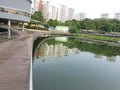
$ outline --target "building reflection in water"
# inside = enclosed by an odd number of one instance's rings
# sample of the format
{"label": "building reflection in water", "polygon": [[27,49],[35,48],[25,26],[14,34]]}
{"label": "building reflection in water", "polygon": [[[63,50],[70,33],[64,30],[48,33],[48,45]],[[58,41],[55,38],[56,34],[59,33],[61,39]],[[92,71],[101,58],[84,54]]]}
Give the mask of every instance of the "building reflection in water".
{"label": "building reflection in water", "polygon": [[99,55],[95,54],[95,58],[101,59],[102,57],[102,55]]}
{"label": "building reflection in water", "polygon": [[55,57],[59,58],[62,57],[67,56],[71,53],[75,54],[79,54],[80,52],[80,50],[76,48],[73,48],[71,49],[66,46],[65,46],[61,43],[53,45],[49,45],[46,43],[45,43],[41,45],[36,52],[35,56],[36,54],[36,59],[43,58],[43,60],[44,62],[46,58],[52,55]]}
{"label": "building reflection in water", "polygon": [[113,56],[111,57],[107,57],[107,61],[114,62],[116,62],[117,58]]}
{"label": "building reflection in water", "polygon": [[68,40],[68,38],[66,37],[55,37],[55,40],[58,41],[67,42]]}
{"label": "building reflection in water", "polygon": [[[106,56],[106,60],[110,62],[117,62],[115,61],[120,59],[117,59],[120,57],[118,56],[112,56],[110,57]],[[98,55],[96,53],[94,57],[100,60],[103,60],[101,59],[105,57],[102,55]]]}
{"label": "building reflection in water", "polygon": [[[46,59],[46,58],[50,56],[53,56],[57,58],[66,57],[70,55],[71,54],[79,55],[80,53],[80,49],[76,48],[70,48],[64,45],[63,43],[67,42],[68,40],[68,38],[66,37],[57,37],[53,40],[60,42],[59,43],[51,44],[51,45],[46,42],[46,43],[41,44],[38,48],[35,53],[35,58],[37,59],[41,58],[43,61],[44,63]],[[120,60],[120,56],[119,55],[117,56],[104,56],[104,54],[100,53],[102,54],[99,54],[91,53],[94,54],[94,57],[99,60],[102,60],[102,58],[106,58],[107,61],[112,62],[116,62],[116,60]]]}

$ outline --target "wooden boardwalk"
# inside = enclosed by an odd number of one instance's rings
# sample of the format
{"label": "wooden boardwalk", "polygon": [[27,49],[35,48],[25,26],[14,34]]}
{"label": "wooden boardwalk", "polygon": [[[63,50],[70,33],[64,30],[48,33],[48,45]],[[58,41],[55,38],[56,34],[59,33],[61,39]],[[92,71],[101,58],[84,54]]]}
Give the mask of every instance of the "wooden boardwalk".
{"label": "wooden boardwalk", "polygon": [[28,90],[29,86],[29,76],[30,60],[30,54],[32,42],[32,36],[24,32],[22,32],[20,36],[18,38],[4,42],[5,43],[0,43],[0,90]]}

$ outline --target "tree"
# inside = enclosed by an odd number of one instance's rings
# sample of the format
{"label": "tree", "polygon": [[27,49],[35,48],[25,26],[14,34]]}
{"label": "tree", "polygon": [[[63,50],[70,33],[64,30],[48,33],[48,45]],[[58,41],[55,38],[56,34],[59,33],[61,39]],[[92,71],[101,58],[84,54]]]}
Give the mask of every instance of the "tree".
{"label": "tree", "polygon": [[80,23],[80,22],[76,20],[72,20],[70,21],[66,21],[65,24],[67,26],[69,26],[69,31],[72,33],[76,33],[80,31],[80,26],[81,28]]}
{"label": "tree", "polygon": [[112,24],[108,22],[109,23],[105,23],[102,27],[102,30],[108,32],[112,31],[113,26],[112,25]]}
{"label": "tree", "polygon": [[50,19],[47,23],[48,26],[55,27],[58,25],[58,21],[56,20]]}
{"label": "tree", "polygon": [[31,15],[31,19],[39,21],[43,23],[45,23],[45,21],[46,21],[42,15],[42,13],[38,11],[35,12],[35,13]]}

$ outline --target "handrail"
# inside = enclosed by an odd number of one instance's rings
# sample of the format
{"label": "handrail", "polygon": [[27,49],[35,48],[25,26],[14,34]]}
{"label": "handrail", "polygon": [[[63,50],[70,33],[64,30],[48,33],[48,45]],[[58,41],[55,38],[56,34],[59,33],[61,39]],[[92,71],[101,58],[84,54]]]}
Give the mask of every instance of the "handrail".
{"label": "handrail", "polygon": [[18,36],[19,34],[16,32],[12,30],[11,31],[11,37],[9,39],[9,32],[0,32],[0,42],[3,42],[7,40],[12,39]]}
{"label": "handrail", "polygon": [[32,40],[31,41],[32,45],[31,43],[30,54],[30,70],[29,83],[29,90],[33,90],[33,72],[32,67],[33,69],[32,64],[33,56],[32,58],[33,46],[33,40],[34,36],[32,34]]}
{"label": "handrail", "polygon": [[37,37],[37,33],[35,33],[32,35],[32,39],[31,42],[32,42],[30,50],[30,70],[29,74],[30,72],[29,81],[29,90],[33,90],[33,67],[32,63],[33,59],[33,47],[34,41]]}
{"label": "handrail", "polygon": [[8,32],[0,32],[0,36],[3,36],[8,35]]}
{"label": "handrail", "polygon": [[0,43],[5,41],[8,40],[8,32],[0,32]]}

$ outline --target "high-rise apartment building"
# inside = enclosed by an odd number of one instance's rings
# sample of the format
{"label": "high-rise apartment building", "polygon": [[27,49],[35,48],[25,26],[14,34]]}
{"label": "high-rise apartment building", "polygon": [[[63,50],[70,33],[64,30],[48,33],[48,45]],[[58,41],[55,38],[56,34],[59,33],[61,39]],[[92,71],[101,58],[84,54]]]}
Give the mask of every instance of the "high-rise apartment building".
{"label": "high-rise apartment building", "polygon": [[33,6],[33,12],[38,11],[39,11],[39,2],[41,1],[37,0],[33,0],[34,5]]}
{"label": "high-rise apartment building", "polygon": [[42,0],[32,0],[32,13],[34,13],[36,11],[42,11]]}
{"label": "high-rise apartment building", "polygon": [[74,9],[72,8],[68,8],[67,13],[67,20],[72,20],[74,16]]}
{"label": "high-rise apartment building", "polygon": [[107,13],[102,13],[101,16],[101,18],[105,19],[109,19],[109,14]]}
{"label": "high-rise apartment building", "polygon": [[84,12],[83,12],[76,14],[74,18],[76,18],[74,19],[80,21],[85,19],[86,15]]}
{"label": "high-rise apartment building", "polygon": [[56,6],[52,5],[47,1],[43,0],[34,0],[34,9],[32,10],[37,11],[41,11],[44,18],[47,20],[51,19],[56,20],[63,22],[65,22],[67,20],[72,20],[74,15],[74,9],[72,8],[66,8],[68,7],[64,5],[60,5]]}
{"label": "high-rise apartment building", "polygon": [[51,7],[50,5],[50,19],[56,20],[57,18],[57,7],[56,7],[52,5]]}
{"label": "high-rise apartment building", "polygon": [[80,21],[85,19],[86,15],[84,12],[83,12],[79,13],[79,15]]}
{"label": "high-rise apartment building", "polygon": [[66,20],[66,16],[67,12],[66,14],[67,10],[67,7],[64,5],[59,5],[57,11],[57,19],[58,21],[65,22]]}
{"label": "high-rise apartment building", "polygon": [[42,1],[42,14],[45,19],[48,20],[50,19],[50,14],[49,9],[50,11],[50,6],[48,1]]}
{"label": "high-rise apartment building", "polygon": [[120,13],[115,13],[114,16],[115,19],[120,20]]}
{"label": "high-rise apartment building", "polygon": [[42,11],[42,0],[40,0],[39,3],[39,11],[43,12]]}
{"label": "high-rise apartment building", "polygon": [[50,6],[50,18],[54,20],[59,20],[57,21],[65,22],[67,20],[72,20],[74,16],[74,9],[72,8],[66,8],[68,7],[63,5],[53,6],[54,5]]}

